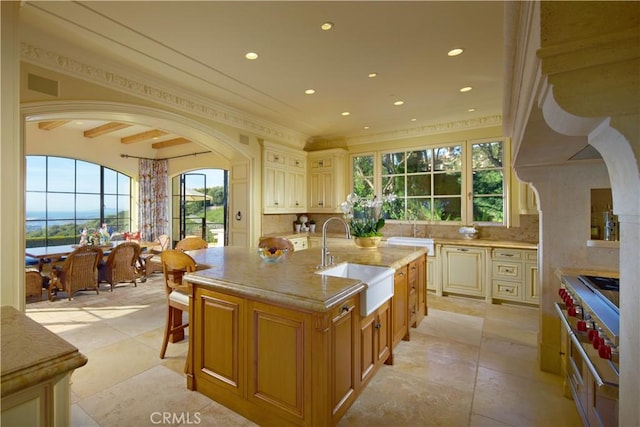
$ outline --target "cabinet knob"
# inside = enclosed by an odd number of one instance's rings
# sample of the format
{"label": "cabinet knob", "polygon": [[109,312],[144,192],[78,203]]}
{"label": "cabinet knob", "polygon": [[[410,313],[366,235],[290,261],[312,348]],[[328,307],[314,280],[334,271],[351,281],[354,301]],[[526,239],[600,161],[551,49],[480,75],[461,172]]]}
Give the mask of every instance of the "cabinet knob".
{"label": "cabinet knob", "polygon": [[458,251],[466,252],[470,250],[469,249],[463,248],[457,248],[457,252]]}
{"label": "cabinet knob", "polygon": [[374,327],[376,327],[374,328],[378,330],[382,327],[381,323],[378,322]]}
{"label": "cabinet knob", "polygon": [[349,311],[350,310],[349,306],[345,305],[344,305],[341,310],[343,314],[344,313],[345,313]]}

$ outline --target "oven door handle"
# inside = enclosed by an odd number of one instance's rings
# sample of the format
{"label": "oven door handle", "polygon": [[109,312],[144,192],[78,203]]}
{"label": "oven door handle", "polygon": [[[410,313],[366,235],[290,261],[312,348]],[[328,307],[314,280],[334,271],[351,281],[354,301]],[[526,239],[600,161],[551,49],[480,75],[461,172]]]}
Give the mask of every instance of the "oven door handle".
{"label": "oven door handle", "polygon": [[605,386],[605,384],[595,367],[591,362],[589,357],[583,348],[581,343],[576,336],[571,326],[565,317],[563,310],[558,303],[554,303],[555,310],[558,312],[561,321],[564,327],[567,331],[571,340],[574,344],[574,347],[577,349],[592,375],[594,380],[599,387]]}

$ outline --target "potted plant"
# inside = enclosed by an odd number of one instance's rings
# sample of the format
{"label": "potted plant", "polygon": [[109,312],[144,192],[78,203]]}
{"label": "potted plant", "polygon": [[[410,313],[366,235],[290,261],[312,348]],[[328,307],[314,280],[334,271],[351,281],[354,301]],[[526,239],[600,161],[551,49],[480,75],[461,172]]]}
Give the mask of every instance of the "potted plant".
{"label": "potted plant", "polygon": [[300,232],[301,230],[302,223],[298,220],[297,219],[294,223],[294,226],[295,232]]}
{"label": "potted plant", "polygon": [[347,200],[342,203],[341,207],[346,220],[349,222],[351,234],[354,238],[356,245],[360,247],[377,247],[383,235],[380,230],[384,227],[385,221],[382,215],[382,210],[385,204],[393,202],[396,198],[395,194],[386,195],[379,199],[375,196],[371,199],[362,198],[353,193],[347,195]]}
{"label": "potted plant", "polygon": [[312,218],[309,222],[309,231],[310,233],[314,233],[315,232],[316,224],[315,220],[313,219]]}

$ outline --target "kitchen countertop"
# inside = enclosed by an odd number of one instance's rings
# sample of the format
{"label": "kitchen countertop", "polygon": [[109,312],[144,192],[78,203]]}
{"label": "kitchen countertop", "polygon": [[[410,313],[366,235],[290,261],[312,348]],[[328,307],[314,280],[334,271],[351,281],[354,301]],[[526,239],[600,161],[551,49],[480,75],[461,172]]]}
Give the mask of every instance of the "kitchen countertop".
{"label": "kitchen countertop", "polygon": [[597,276],[619,278],[619,271],[595,270],[586,268],[566,267],[558,267],[554,272],[557,278],[561,279],[564,276],[573,276],[584,275]]}
{"label": "kitchen countertop", "polygon": [[[316,274],[321,257],[321,248],[313,248],[288,254],[286,258],[277,263],[266,263],[258,256],[256,248],[236,247],[218,247],[187,252],[196,260],[200,270],[185,275],[185,280],[223,292],[236,294],[241,296],[262,299],[316,312],[325,312],[330,310],[346,298],[356,295],[366,288],[366,284],[357,280],[324,276]],[[344,244],[330,244],[329,249],[337,263],[348,262],[377,266],[386,266],[396,269],[427,253],[425,248],[394,246],[386,246],[374,249],[357,248],[352,240],[344,239]]]}
{"label": "kitchen countertop", "polygon": [[1,371],[1,397],[5,396],[57,377],[87,364],[87,357],[80,353],[77,348],[11,306],[2,306],[0,324],[2,331],[0,341]]}
{"label": "kitchen countertop", "polygon": [[[538,242],[514,241],[479,239],[466,239],[462,238],[456,239],[435,238],[433,238],[435,244],[440,245],[460,245],[478,247],[496,247],[513,249],[538,250]],[[315,233],[303,232],[297,233],[293,232],[289,232],[270,234],[263,237],[282,237],[290,239],[304,237],[310,237],[321,238],[323,233],[315,231]],[[327,237],[332,239],[332,242],[342,239],[348,242],[344,233],[328,233]],[[389,236],[384,236],[383,243]]]}

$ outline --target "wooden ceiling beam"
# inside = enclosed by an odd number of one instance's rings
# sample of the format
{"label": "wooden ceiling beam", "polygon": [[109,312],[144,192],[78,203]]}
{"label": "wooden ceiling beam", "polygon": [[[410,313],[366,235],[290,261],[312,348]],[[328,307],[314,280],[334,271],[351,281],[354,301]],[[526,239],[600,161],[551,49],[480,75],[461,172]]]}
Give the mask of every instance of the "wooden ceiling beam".
{"label": "wooden ceiling beam", "polygon": [[177,138],[163,141],[155,143],[152,144],[152,147],[156,149],[164,148],[172,146],[179,145],[191,142],[189,139],[184,138],[180,137],[181,138]]}
{"label": "wooden ceiling beam", "polygon": [[98,127],[84,131],[84,136],[88,138],[92,138],[107,134],[122,129],[132,126],[124,123],[114,122],[110,122]]}
{"label": "wooden ceiling beam", "polygon": [[47,121],[39,122],[38,124],[38,128],[44,130],[51,130],[57,128],[66,124],[70,122],[70,120],[58,120],[56,121]]}
{"label": "wooden ceiling beam", "polygon": [[156,129],[136,134],[121,138],[121,144],[128,144],[143,141],[154,138],[163,136],[167,134],[167,132],[160,130]]}

